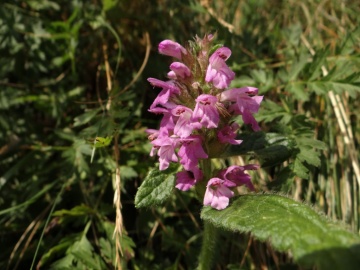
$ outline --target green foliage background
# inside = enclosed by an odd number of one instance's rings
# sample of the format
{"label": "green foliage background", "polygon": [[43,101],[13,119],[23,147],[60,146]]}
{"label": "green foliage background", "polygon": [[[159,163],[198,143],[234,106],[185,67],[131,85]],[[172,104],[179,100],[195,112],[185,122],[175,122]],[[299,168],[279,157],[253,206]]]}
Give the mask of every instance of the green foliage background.
{"label": "green foliage background", "polygon": [[[148,113],[147,109],[158,92],[146,82],[147,77],[164,79],[171,60],[157,53],[157,44],[164,39],[173,39],[183,44],[194,36],[216,31],[219,40],[234,52],[228,62],[237,75],[233,87],[248,85],[257,86],[266,99],[257,117],[271,142],[271,133],[283,135],[272,138],[273,149],[263,149],[261,144],[254,153],[242,158],[260,160],[265,166],[253,175],[257,190],[286,193],[297,200],[305,201],[332,218],[347,224],[349,230],[359,232],[359,186],[356,170],[359,158],[359,131],[360,51],[359,6],[357,1],[229,1],[112,0],[86,1],[44,0],[36,1],[4,0],[0,5],[0,223],[0,269],[28,269],[32,266],[41,269],[114,269],[115,247],[113,237],[115,214],[113,203],[116,144],[120,154],[119,160],[122,183],[122,212],[124,221],[123,266],[132,269],[191,269],[195,267],[201,239],[200,205],[193,194],[175,191],[164,204],[147,210],[134,209],[135,192],[156,161],[148,156],[150,148],[144,129],[157,127],[159,118]],[[216,267],[220,269],[297,267],[289,254],[276,252],[268,243],[258,241],[248,234],[233,234],[223,231],[221,235],[222,245]],[[97,137],[114,136],[109,146],[97,148],[92,162],[92,141]],[[348,121],[339,119],[331,99],[332,92],[341,105]],[[278,164],[263,158],[277,154],[283,145],[292,150],[282,155]],[[349,141],[341,130],[339,123],[344,123]],[[237,163],[237,158],[229,156],[226,162]],[[34,255],[39,243],[39,252]]]}

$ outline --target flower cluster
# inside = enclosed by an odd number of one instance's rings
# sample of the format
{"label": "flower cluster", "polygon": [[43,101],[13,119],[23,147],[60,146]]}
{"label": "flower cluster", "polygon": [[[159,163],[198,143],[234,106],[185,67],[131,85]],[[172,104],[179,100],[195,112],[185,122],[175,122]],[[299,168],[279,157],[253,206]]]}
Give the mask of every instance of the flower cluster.
{"label": "flower cluster", "polygon": [[[153,78],[147,79],[152,86],[162,89],[150,107],[149,112],[163,115],[159,130],[147,130],[152,145],[151,156],[159,156],[160,170],[166,170],[171,162],[179,162],[184,169],[176,174],[176,187],[184,191],[188,190],[204,178],[202,160],[219,156],[229,144],[237,145],[243,142],[235,138],[240,126],[232,120],[236,116],[241,116],[244,124],[249,124],[254,131],[259,131],[260,127],[253,116],[258,110],[263,97],[257,95],[259,89],[252,87],[246,87],[227,89],[236,74],[227,66],[226,61],[231,56],[231,49],[221,46],[212,46],[214,35],[207,35],[202,39],[196,37],[194,42],[189,42],[189,46],[185,48],[178,43],[170,40],[164,40],[159,44],[158,49],[160,53],[178,59],[170,65],[170,71],[167,75],[170,80],[164,81]],[[204,199],[204,205],[208,205],[219,210],[228,206],[229,200],[234,194],[231,188],[245,184],[250,190],[254,189],[249,176],[244,170],[258,169],[258,165],[247,165],[245,166],[232,166],[216,173],[216,177],[208,179]]]}

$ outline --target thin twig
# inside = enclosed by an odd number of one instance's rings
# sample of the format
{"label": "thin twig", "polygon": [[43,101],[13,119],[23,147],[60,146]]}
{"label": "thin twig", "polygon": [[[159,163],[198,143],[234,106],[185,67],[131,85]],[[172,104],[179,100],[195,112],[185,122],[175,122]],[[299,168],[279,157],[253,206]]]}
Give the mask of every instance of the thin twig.
{"label": "thin twig", "polygon": [[125,92],[138,80],[142,73],[148,61],[150,53],[151,47],[150,37],[148,32],[145,32],[144,37],[146,45],[146,50],[144,59],[142,64],[140,68],[136,74],[133,78],[131,82],[122,89],[118,94],[121,94]]}
{"label": "thin twig", "polygon": [[235,27],[231,24],[227,22],[218,16],[212,7],[210,6],[209,1],[210,0],[201,0],[200,3],[208,12],[211,16],[215,18],[221,25],[228,29],[229,32],[232,33],[234,32]]}

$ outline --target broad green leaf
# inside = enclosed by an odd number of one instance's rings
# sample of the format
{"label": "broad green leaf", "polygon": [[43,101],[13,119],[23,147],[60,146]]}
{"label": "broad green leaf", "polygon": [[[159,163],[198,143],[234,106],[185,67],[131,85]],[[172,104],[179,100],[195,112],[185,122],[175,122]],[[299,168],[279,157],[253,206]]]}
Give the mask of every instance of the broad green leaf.
{"label": "broad green leaf", "polygon": [[272,194],[249,194],[235,198],[227,209],[219,211],[208,207],[204,207],[201,213],[201,218],[206,221],[218,227],[235,232],[250,233],[256,238],[262,241],[269,241],[272,245],[274,249],[281,251],[290,251],[294,257],[295,261],[306,267],[311,267],[316,265],[318,270],[327,269],[357,269],[360,264],[360,237],[331,222],[325,217],[306,205],[295,201],[289,198]]}
{"label": "broad green leaf", "polygon": [[165,171],[161,171],[157,168],[152,169],[148,174],[139,188],[136,195],[135,200],[135,205],[137,208],[144,207],[148,207],[161,204],[168,199],[171,195],[173,191],[175,184],[175,174],[178,168],[176,166],[172,166]]}

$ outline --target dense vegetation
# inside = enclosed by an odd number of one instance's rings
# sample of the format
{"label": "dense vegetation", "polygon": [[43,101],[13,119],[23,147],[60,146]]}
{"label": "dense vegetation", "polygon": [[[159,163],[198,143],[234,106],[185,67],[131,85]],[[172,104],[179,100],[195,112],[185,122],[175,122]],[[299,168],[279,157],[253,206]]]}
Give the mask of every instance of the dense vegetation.
{"label": "dense vegetation", "polygon": [[[174,191],[162,205],[138,210],[134,205],[136,192],[150,170],[157,166],[149,154],[151,148],[145,129],[158,127],[160,118],[147,111],[158,92],[145,80],[149,77],[165,79],[171,61],[157,52],[157,44],[164,39],[171,39],[183,44],[194,37],[217,32],[217,41],[232,49],[232,56],[227,62],[236,74],[233,87],[256,86],[265,98],[256,117],[272,149],[256,149],[251,155],[226,156],[227,164],[240,164],[249,160],[258,161],[264,166],[251,174],[257,192],[278,193],[305,202],[354,233],[359,233],[359,197],[360,173],[359,169],[360,59],[360,8],[357,1],[316,0],[298,1],[247,1],[95,0],[88,1],[42,0],[38,1],[4,0],[0,5],[0,217],[0,269],[115,269],[116,241],[121,243],[123,267],[131,269],[192,269],[196,267],[202,239],[202,218],[221,223],[215,216],[209,217],[194,193]],[[298,270],[298,258],[280,244],[266,242],[267,235],[241,233],[233,234],[225,230],[220,232],[222,243],[215,261],[216,269],[253,269],[291,267]],[[122,220],[116,220],[116,206],[113,195],[116,190],[121,192]],[[123,222],[122,237],[112,232]],[[243,137],[256,143],[256,134]],[[239,155],[253,149],[237,149]],[[243,196],[236,204],[251,197]],[[336,234],[337,230],[332,228],[327,232]]]}

